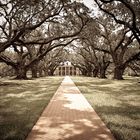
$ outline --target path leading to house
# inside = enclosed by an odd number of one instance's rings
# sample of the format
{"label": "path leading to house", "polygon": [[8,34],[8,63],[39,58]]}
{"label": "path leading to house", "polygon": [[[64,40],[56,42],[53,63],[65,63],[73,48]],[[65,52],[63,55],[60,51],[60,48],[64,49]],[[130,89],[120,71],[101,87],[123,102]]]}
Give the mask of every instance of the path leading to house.
{"label": "path leading to house", "polygon": [[114,138],[112,135],[110,131],[101,120],[99,117],[85,98],[78,89],[70,78],[70,77],[66,76],[64,80],[62,82],[60,86],[51,100],[49,104],[46,108],[28,136],[26,140],[114,140]]}

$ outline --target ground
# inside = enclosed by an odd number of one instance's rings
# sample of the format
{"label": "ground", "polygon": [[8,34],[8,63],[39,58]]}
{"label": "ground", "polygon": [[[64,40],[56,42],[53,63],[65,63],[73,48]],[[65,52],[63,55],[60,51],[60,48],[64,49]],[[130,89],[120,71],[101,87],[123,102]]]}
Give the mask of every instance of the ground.
{"label": "ground", "polygon": [[139,99],[140,91],[140,82],[139,84],[140,78],[135,77],[135,78],[128,77],[124,78],[127,80],[120,80],[122,81],[114,80],[102,79],[87,77],[74,77],[71,79],[73,79],[75,83],[83,94],[93,107],[98,114],[110,129],[116,138],[118,140],[139,140],[140,138],[139,132],[140,128],[140,97]]}
{"label": "ground", "polygon": [[[140,125],[140,101],[139,96],[140,92],[140,78],[133,78],[127,77],[126,80],[119,81],[115,80],[102,79],[87,77],[72,77],[75,83],[86,98],[90,103],[101,118],[105,122],[107,126],[113,133],[117,140],[139,140],[140,138],[139,132],[140,128],[139,123]],[[48,103],[63,79],[63,77],[48,77],[44,78],[30,80],[9,80],[1,79],[0,82],[0,140],[24,140],[28,133],[36,122],[45,107]]]}
{"label": "ground", "polygon": [[62,77],[48,77],[46,78],[42,78],[31,80],[9,80],[1,79],[0,82],[0,140],[24,140],[27,135],[33,126],[36,122],[38,118],[48,103],[63,79]]}
{"label": "ground", "polygon": [[88,102],[78,89],[70,78],[70,77],[66,76],[59,87],[55,94],[48,105],[44,110],[42,114],[30,133],[29,134],[26,140],[115,140],[110,131],[101,120],[99,116],[96,113]]}

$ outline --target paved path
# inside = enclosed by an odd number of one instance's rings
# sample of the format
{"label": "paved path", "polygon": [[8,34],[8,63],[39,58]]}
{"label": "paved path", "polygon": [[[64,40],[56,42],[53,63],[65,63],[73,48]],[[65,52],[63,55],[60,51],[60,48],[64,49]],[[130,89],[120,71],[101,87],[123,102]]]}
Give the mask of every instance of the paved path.
{"label": "paved path", "polygon": [[29,135],[28,136],[26,140],[114,140],[114,139],[110,131],[101,120],[99,117],[84,97],[80,92],[71,79],[67,76],[66,76],[62,83],[56,92],[49,104],[44,111]]}

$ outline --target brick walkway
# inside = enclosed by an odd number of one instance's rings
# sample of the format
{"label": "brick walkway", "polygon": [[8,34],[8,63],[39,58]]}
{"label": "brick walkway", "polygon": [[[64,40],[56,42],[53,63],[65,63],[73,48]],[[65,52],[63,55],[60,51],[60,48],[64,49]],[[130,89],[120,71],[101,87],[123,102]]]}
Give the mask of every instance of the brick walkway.
{"label": "brick walkway", "polygon": [[26,140],[114,140],[114,139],[110,131],[101,120],[99,117],[84,97],[80,92],[71,79],[67,76],[66,76],[62,83],[56,92],[49,104],[46,108],[28,136]]}

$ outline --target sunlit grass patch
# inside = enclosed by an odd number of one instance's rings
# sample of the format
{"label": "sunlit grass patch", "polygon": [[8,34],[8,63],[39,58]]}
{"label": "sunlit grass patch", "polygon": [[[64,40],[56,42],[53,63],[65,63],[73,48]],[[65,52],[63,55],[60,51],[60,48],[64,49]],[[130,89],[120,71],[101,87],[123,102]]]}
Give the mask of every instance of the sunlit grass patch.
{"label": "sunlit grass patch", "polygon": [[40,78],[32,80],[1,80],[0,83],[0,140],[24,140],[28,133],[31,129],[50,100],[60,84],[63,78],[61,77],[47,77],[45,78]]}
{"label": "sunlit grass patch", "polygon": [[77,86],[78,86],[80,90],[90,103],[101,118],[106,124],[109,129],[110,127],[110,129],[116,138],[118,140],[139,140],[140,138],[139,132],[140,130],[140,82],[139,84],[140,78],[136,77],[126,77],[125,80],[120,81],[116,80],[105,79],[101,79],[89,77],[72,77],[72,78]]}

